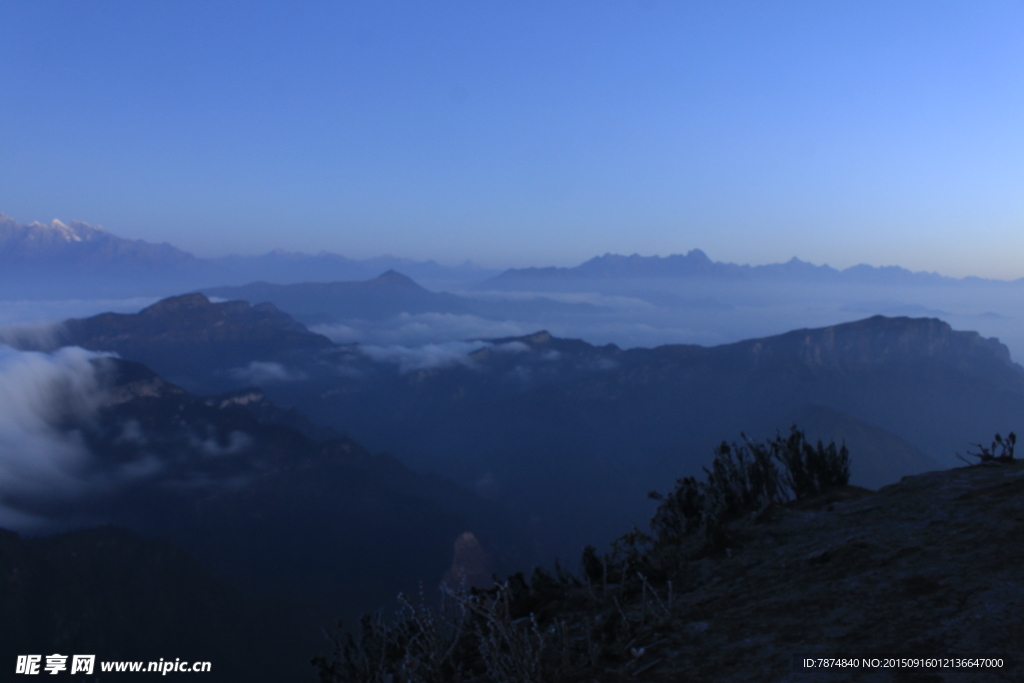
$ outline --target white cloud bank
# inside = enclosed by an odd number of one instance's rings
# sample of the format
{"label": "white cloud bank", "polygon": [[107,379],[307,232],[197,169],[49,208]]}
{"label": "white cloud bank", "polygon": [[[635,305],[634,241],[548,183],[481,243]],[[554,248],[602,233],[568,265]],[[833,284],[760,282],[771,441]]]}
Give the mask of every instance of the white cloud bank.
{"label": "white cloud bank", "polygon": [[261,385],[279,382],[299,381],[306,378],[305,374],[300,371],[291,370],[279,363],[272,362],[252,361],[247,366],[232,369],[228,372],[233,378],[257,385]]}
{"label": "white cloud bank", "polygon": [[358,347],[359,351],[374,361],[398,364],[401,373],[459,365],[470,367],[474,365],[471,353],[485,348],[502,353],[519,353],[530,350],[528,346],[520,342],[512,342],[497,344],[480,341],[459,341],[437,344],[428,344],[416,347],[400,346],[382,346],[362,345]]}
{"label": "white cloud bank", "polygon": [[0,345],[0,526],[22,530],[33,524],[33,519],[13,507],[12,502],[20,497],[64,498],[80,494],[88,487],[84,479],[91,458],[79,431],[62,429],[62,424],[89,422],[105,398],[102,364],[95,363],[105,355],[73,347],[62,349],[52,354],[18,351]]}
{"label": "white cloud bank", "polygon": [[457,365],[471,365],[470,353],[488,345],[483,342],[449,342],[441,344],[428,344],[417,347],[395,346],[360,346],[358,350],[376,362],[387,362],[397,364],[401,372],[406,372]]}
{"label": "white cloud bank", "polygon": [[411,346],[449,342],[456,340],[521,336],[538,330],[536,326],[514,321],[502,321],[490,320],[472,315],[462,315],[443,313],[432,313],[414,314],[403,313],[383,321],[348,320],[345,324],[325,324],[312,327],[313,331],[324,335],[338,343],[356,342],[384,346],[398,345]]}

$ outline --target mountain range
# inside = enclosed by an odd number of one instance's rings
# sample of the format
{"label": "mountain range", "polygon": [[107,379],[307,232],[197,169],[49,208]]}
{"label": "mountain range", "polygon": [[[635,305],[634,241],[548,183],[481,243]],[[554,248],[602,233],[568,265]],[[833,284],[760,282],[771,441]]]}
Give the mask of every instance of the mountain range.
{"label": "mountain range", "polygon": [[98,227],[79,221],[22,224],[0,213],[0,284],[4,298],[41,298],[65,296],[68,291],[91,297],[162,295],[194,288],[241,284],[261,279],[282,282],[365,279],[389,269],[399,268],[417,278],[442,284],[456,284],[483,279],[497,273],[468,263],[453,267],[443,266],[433,261],[418,261],[388,256],[359,260],[325,252],[313,255],[275,250],[263,255],[201,258],[166,243],[159,244],[122,238]]}
{"label": "mountain range", "polygon": [[554,337],[547,333],[411,348],[332,344],[269,304],[216,303],[196,293],[163,301],[139,313],[69,321],[54,334],[60,343],[113,352],[145,364],[200,394],[237,391],[257,383],[274,402],[359,441],[375,452],[392,452],[414,470],[449,477],[501,505],[529,529],[543,557],[574,557],[583,544],[608,541],[625,518],[640,522],[651,513],[643,493],[666,487],[675,477],[699,471],[722,439],[761,438],[796,423],[814,438],[845,440],[855,456],[854,483],[875,488],[907,475],[952,464],[955,453],[995,432],[1016,429],[1024,408],[1024,369],[1012,362],[1005,345],[971,332],[958,332],[939,320],[874,317],[857,322],[712,347],[681,345],[628,349]]}
{"label": "mountain range", "polygon": [[275,250],[262,255],[200,258],[166,243],[159,244],[121,238],[98,227],[79,221],[22,224],[0,213],[0,265],[14,269],[17,276],[4,279],[5,288],[20,295],[33,292],[32,287],[17,285],[28,278],[34,286],[42,285],[39,268],[59,268],[54,274],[77,278],[84,286],[89,284],[81,275],[100,276],[88,290],[97,293],[110,291],[117,283],[134,289],[132,295],[217,286],[238,285],[260,280],[284,284],[309,281],[326,282],[368,279],[386,270],[397,270],[416,279],[441,285],[496,290],[561,289],[572,283],[594,281],[660,279],[747,281],[754,280],[906,286],[988,282],[980,278],[953,279],[933,273],[913,272],[897,266],[875,267],[862,264],[841,270],[793,259],[785,263],[753,266],[712,261],[701,249],[663,257],[655,256],[604,254],[571,268],[551,267],[513,268],[500,273],[466,263],[459,266],[443,266],[435,262],[386,257],[358,260],[325,252],[313,255]]}
{"label": "mountain range", "polygon": [[167,243],[155,244],[139,240],[130,240],[118,237],[100,228],[78,221],[67,224],[55,219],[48,224],[37,222],[23,225],[0,213],[0,263],[7,267],[24,265],[106,269],[121,268],[132,270],[146,268],[164,268],[197,269],[203,264],[200,259]]}
{"label": "mountain range", "polygon": [[[813,440],[844,442],[851,454],[853,485],[878,489],[913,474],[955,465],[954,456],[997,432],[1020,431],[1024,407],[1024,372],[1001,342],[932,318],[878,317],[710,346],[683,343],[633,349],[560,337],[546,331],[419,346],[340,344],[310,329],[286,310],[313,301],[305,316],[333,307],[343,319],[384,309],[471,305],[474,297],[433,293],[394,271],[369,282],[242,288],[251,301],[219,300],[196,292],[163,299],[133,314],[106,313],[4,338],[18,350],[0,346],[0,453],[0,524],[25,534],[0,533],[0,576],[11,578],[13,590],[0,595],[0,611],[31,626],[31,640],[55,651],[88,630],[109,659],[123,651],[105,644],[121,639],[146,658],[159,638],[178,629],[181,651],[234,662],[247,643],[313,654],[318,626],[384,604],[399,591],[431,591],[441,581],[487,585],[489,578],[557,558],[572,566],[585,544],[604,548],[632,522],[642,528],[654,509],[647,492],[668,490],[680,476],[699,476],[723,441],[759,440],[798,425]],[[751,608],[727,604],[701,564],[682,586],[744,616]],[[247,680],[277,680],[283,669],[253,664]],[[175,610],[178,601],[215,605],[216,614]],[[113,613],[99,616],[89,590],[107,598]],[[129,621],[138,621],[134,640],[122,635]],[[43,600],[38,616],[29,615],[27,603]],[[143,612],[132,606],[139,600],[157,601]],[[77,584],[67,562],[81,567]],[[104,577],[114,571],[122,592]]]}
{"label": "mountain range", "polygon": [[[735,281],[753,281],[758,280],[804,282],[889,285],[924,285],[955,284],[961,280],[926,272],[915,272],[896,266],[875,267],[862,264],[839,270],[827,265],[817,265],[803,261],[795,257],[784,263],[751,266],[712,261],[701,249],[694,249],[685,254],[676,254],[663,257],[651,256],[607,254],[593,258],[577,266],[568,268],[552,267],[510,269],[480,284],[480,288],[515,289],[548,288],[573,282],[586,281],[645,279],[701,279]],[[980,281],[980,278],[966,278],[971,281]]]}
{"label": "mountain range", "polygon": [[318,325],[342,322],[353,319],[381,320],[401,315],[434,314],[472,316],[495,320],[556,318],[560,316],[584,315],[600,312],[601,307],[586,303],[566,303],[543,297],[534,297],[524,300],[484,300],[442,292],[432,292],[405,275],[394,270],[389,270],[367,281],[317,282],[286,284],[259,282],[233,287],[204,288],[203,292],[212,297],[271,303],[308,325]]}
{"label": "mountain range", "polygon": [[313,255],[275,251],[257,256],[196,257],[173,247],[123,239],[82,222],[22,225],[4,216],[0,228],[0,325],[86,316],[108,310],[130,311],[163,297],[190,291],[257,304],[269,301],[334,340],[379,345],[412,345],[525,334],[545,328],[557,336],[630,347],[682,343],[713,345],[775,334],[800,327],[828,326],[874,315],[939,317],[956,326],[999,337],[1017,355],[1024,355],[1024,322],[1019,317],[1024,295],[1020,283],[968,277],[957,279],[892,267],[856,266],[842,270],[793,259],[786,263],[752,266],[714,261],[699,249],[666,257],[606,254],[571,268],[520,268],[500,272],[465,263],[456,267],[392,257],[358,260],[327,252]]}

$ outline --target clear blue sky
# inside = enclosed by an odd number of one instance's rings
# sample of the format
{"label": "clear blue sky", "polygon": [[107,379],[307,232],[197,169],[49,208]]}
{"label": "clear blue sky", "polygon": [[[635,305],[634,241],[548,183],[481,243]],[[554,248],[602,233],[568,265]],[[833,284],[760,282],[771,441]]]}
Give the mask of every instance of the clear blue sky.
{"label": "clear blue sky", "polygon": [[896,264],[953,275],[1024,277],[1024,5],[1020,2],[596,2],[40,2],[0,0],[0,211],[20,220],[81,219],[125,236],[173,243],[202,255],[326,249],[359,258],[385,253],[453,262],[468,258],[489,265],[571,265],[603,252],[666,254],[701,248],[716,260],[761,263],[799,258],[835,266]]}

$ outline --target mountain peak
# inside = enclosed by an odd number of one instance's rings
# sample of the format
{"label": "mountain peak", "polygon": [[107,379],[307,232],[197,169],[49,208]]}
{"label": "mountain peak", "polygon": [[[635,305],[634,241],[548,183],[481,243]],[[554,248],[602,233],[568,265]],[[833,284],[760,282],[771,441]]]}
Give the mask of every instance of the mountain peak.
{"label": "mountain peak", "polygon": [[553,337],[547,330],[542,330],[522,338],[530,345],[538,346],[548,344],[550,343]]}
{"label": "mountain peak", "polygon": [[366,282],[366,284],[378,285],[396,288],[417,289],[422,289],[422,287],[409,277],[400,273],[393,269],[389,269],[377,277]]}
{"label": "mountain peak", "polygon": [[100,228],[78,221],[74,221],[69,225],[54,217],[49,224],[37,221],[28,225],[26,235],[27,239],[36,239],[57,240],[67,242],[81,242],[101,237],[105,232]]}
{"label": "mountain peak", "polygon": [[186,310],[202,308],[213,305],[208,297],[201,293],[196,292],[167,298],[159,301],[151,305],[140,311],[140,315],[161,315],[172,312]]}
{"label": "mountain peak", "polygon": [[122,238],[105,231],[100,227],[76,220],[66,223],[56,218],[47,223],[37,221],[24,225],[0,213],[0,267],[11,266],[21,269],[29,265],[40,265],[74,271],[79,277],[88,272],[90,284],[109,277],[115,272],[132,271],[134,281],[183,268],[192,269],[200,267],[201,261],[194,256],[166,244],[157,244]]}

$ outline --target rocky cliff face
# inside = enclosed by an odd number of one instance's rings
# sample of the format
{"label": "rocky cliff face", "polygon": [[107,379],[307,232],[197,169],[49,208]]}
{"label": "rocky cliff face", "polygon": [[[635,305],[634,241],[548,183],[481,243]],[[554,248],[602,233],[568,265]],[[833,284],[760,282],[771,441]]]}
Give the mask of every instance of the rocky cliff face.
{"label": "rocky cliff face", "polygon": [[747,351],[756,365],[780,358],[796,359],[809,369],[855,372],[900,363],[920,363],[927,360],[940,361],[959,367],[977,366],[980,359],[987,369],[1008,372],[1017,378],[1024,377],[1024,370],[1012,362],[1007,347],[995,339],[987,339],[975,332],[954,331],[949,324],[937,319],[927,318],[916,319],[875,316],[861,321],[813,330],[799,330],[763,341],[743,342],[736,346]]}

